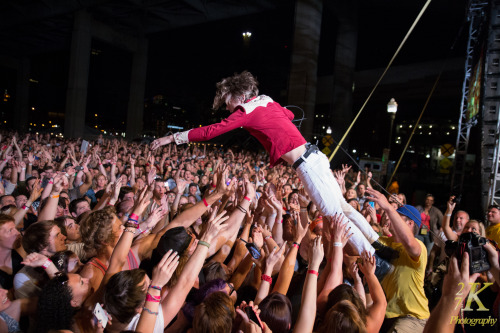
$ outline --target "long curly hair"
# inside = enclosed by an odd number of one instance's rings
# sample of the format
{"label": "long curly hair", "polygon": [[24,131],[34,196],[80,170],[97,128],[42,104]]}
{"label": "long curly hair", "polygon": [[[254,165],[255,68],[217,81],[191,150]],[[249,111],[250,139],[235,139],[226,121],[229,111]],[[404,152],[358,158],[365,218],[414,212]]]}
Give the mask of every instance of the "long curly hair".
{"label": "long curly hair", "polygon": [[233,76],[225,78],[216,84],[216,95],[214,99],[213,106],[214,109],[218,109],[225,104],[227,96],[232,99],[240,96],[244,96],[246,100],[247,99],[258,95],[259,91],[257,85],[258,87],[258,81],[249,71],[244,71],[239,74],[235,73]]}
{"label": "long curly hair", "polygon": [[106,207],[106,208],[90,213],[88,217],[81,221],[80,228],[83,244],[87,259],[97,255],[100,250],[105,246],[105,243],[113,243],[115,240],[115,236],[112,231],[115,209],[111,206]]}
{"label": "long curly hair", "polygon": [[38,300],[37,319],[37,333],[45,333],[51,330],[72,330],[73,319],[76,309],[71,304],[72,297],[73,297],[71,288],[68,285],[68,276],[65,274],[61,274],[56,276],[48,282],[42,290]]}

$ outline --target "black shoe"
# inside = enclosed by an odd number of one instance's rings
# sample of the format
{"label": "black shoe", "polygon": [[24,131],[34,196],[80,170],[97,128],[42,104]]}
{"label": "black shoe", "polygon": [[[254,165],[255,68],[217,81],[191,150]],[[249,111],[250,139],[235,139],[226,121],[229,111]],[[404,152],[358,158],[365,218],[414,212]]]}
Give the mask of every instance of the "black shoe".
{"label": "black shoe", "polygon": [[382,282],[383,278],[389,273],[393,271],[394,267],[394,266],[379,256],[378,256],[376,252],[374,255],[376,259],[376,266],[375,275],[379,281],[380,282]]}
{"label": "black shoe", "polygon": [[384,245],[377,240],[371,244],[374,248],[376,251],[376,253],[379,257],[384,259],[390,262],[395,259],[399,257],[399,251],[395,250],[390,247]]}

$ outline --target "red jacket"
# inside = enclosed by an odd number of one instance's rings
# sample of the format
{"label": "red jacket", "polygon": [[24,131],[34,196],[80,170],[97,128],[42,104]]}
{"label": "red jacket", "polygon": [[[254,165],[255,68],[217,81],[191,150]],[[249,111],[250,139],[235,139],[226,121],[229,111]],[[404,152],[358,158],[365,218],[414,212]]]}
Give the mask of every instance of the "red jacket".
{"label": "red jacket", "polygon": [[252,136],[256,137],[270,155],[271,167],[281,162],[281,156],[286,153],[306,143],[306,141],[295,126],[291,121],[294,117],[293,113],[280,105],[267,96],[261,95],[242,105],[238,106],[230,116],[219,123],[194,129],[187,131],[174,134],[174,138],[177,144],[192,142],[206,141],[232,130],[241,127],[249,131]]}

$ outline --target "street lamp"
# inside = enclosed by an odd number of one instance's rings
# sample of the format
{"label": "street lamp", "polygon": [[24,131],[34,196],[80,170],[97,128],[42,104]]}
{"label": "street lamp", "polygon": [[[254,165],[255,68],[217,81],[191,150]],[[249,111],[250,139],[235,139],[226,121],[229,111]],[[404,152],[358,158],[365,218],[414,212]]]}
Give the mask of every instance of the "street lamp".
{"label": "street lamp", "polygon": [[387,112],[389,113],[391,121],[390,126],[389,132],[389,136],[387,148],[391,149],[390,148],[391,146],[392,134],[393,130],[393,126],[397,110],[398,106],[394,98],[391,98],[388,104],[387,105]]}

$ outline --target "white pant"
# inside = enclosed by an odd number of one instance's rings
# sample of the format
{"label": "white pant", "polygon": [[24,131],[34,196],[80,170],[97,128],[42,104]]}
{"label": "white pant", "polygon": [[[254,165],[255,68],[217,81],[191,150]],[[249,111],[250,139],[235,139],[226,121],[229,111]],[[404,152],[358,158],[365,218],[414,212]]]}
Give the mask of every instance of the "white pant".
{"label": "white pant", "polygon": [[349,219],[348,224],[351,230],[352,235],[349,242],[357,249],[360,255],[364,251],[368,251],[371,255],[376,251],[371,245],[374,241],[378,240],[379,236],[372,228],[365,218],[361,214],[345,201],[340,188],[330,169],[330,164],[327,157],[321,151],[316,151],[308,156],[299,166],[296,171],[311,199],[323,216],[332,216],[336,213],[342,213]]}

